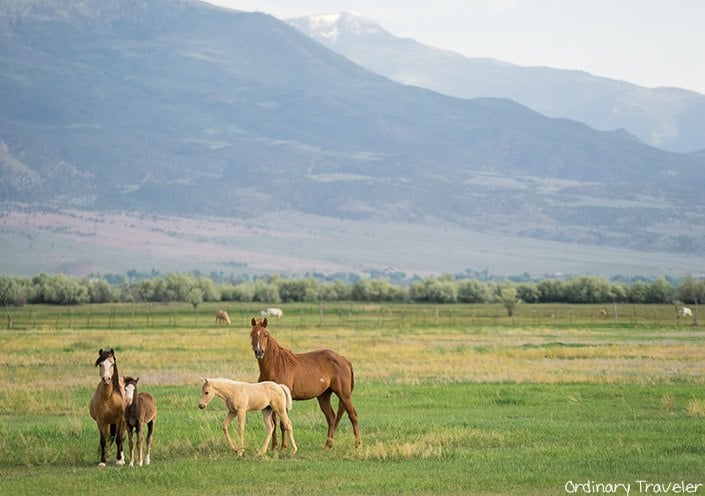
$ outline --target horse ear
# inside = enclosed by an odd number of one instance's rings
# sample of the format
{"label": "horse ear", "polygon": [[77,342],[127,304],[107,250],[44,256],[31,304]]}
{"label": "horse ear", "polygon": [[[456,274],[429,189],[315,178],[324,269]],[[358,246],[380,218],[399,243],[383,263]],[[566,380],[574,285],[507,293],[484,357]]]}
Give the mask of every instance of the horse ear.
{"label": "horse ear", "polygon": [[253,317],[251,320],[251,325],[254,327],[256,324],[256,319]]}
{"label": "horse ear", "polygon": [[99,349],[98,355],[101,355],[103,353],[103,349],[101,349],[103,348]]}
{"label": "horse ear", "polygon": [[200,377],[200,379],[204,384],[208,383],[208,379],[206,378]]}
{"label": "horse ear", "polygon": [[264,319],[263,317],[262,323],[262,327],[267,327],[267,323],[268,323],[266,316]]}

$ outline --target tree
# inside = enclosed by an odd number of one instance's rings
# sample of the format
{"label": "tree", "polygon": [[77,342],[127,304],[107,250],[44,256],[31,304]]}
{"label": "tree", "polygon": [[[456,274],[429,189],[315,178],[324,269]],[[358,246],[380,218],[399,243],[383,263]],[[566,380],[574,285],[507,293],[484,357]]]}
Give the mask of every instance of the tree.
{"label": "tree", "polygon": [[277,284],[263,281],[262,279],[255,282],[254,289],[254,296],[252,300],[265,303],[279,303],[281,300]]}
{"label": "tree", "polygon": [[307,302],[315,301],[317,295],[316,280],[309,278],[305,279],[287,279],[279,280],[277,284],[280,297],[283,302]]}
{"label": "tree", "polygon": [[254,300],[255,292],[254,282],[246,281],[235,285],[229,284],[221,288],[221,299],[224,301],[229,301],[250,302]]}
{"label": "tree", "polygon": [[691,275],[687,275],[681,282],[678,287],[677,292],[678,298],[686,304],[692,304],[694,307],[694,325],[699,325],[698,316],[698,305],[705,300],[705,280],[695,280]]}
{"label": "tree", "polygon": [[371,302],[377,302],[399,300],[403,298],[403,292],[394,286],[386,279],[380,278],[378,279],[361,279],[354,284],[351,290],[350,294],[353,300]]}
{"label": "tree", "polygon": [[0,302],[3,306],[7,306],[13,303],[15,303],[17,295],[17,285],[14,278],[7,276],[0,276]]}
{"label": "tree", "polygon": [[649,287],[646,303],[670,303],[674,297],[675,289],[672,284],[662,277],[655,280]]}
{"label": "tree", "polygon": [[336,281],[323,283],[318,286],[318,290],[317,301],[343,301],[351,298],[351,290],[350,285],[340,280],[334,280]]}
{"label": "tree", "polygon": [[609,282],[605,278],[596,276],[579,276],[567,282],[565,286],[565,297],[567,301],[575,303],[604,303],[616,301],[618,294]]}
{"label": "tree", "polygon": [[543,303],[557,303],[566,301],[566,297],[564,289],[564,285],[563,281],[556,279],[543,279],[537,286],[539,293],[539,301]]}
{"label": "tree", "polygon": [[517,298],[521,301],[525,303],[537,303],[540,298],[540,293],[536,284],[532,282],[523,282],[516,285],[517,294]]}
{"label": "tree", "polygon": [[500,300],[502,304],[506,310],[509,317],[512,317],[518,303],[517,294],[517,289],[514,287],[505,287],[500,290]]}
{"label": "tree", "polygon": [[194,308],[197,308],[203,301],[203,293],[201,289],[197,287],[195,287],[190,290],[189,295],[189,299],[187,300],[191,303]]}
{"label": "tree", "polygon": [[86,287],[89,297],[89,301],[92,303],[106,303],[115,301],[116,297],[110,285],[105,280],[99,279],[82,279],[82,285]]}
{"label": "tree", "polygon": [[629,302],[634,303],[645,303],[649,297],[649,285],[643,282],[636,282],[630,286],[627,292],[627,297]]}
{"label": "tree", "polygon": [[459,302],[466,303],[484,303],[490,300],[490,295],[486,285],[475,279],[463,279],[457,283],[457,298]]}
{"label": "tree", "polygon": [[453,303],[457,301],[458,296],[456,284],[448,277],[428,277],[411,285],[409,289],[409,295],[412,300],[417,301],[435,303]]}

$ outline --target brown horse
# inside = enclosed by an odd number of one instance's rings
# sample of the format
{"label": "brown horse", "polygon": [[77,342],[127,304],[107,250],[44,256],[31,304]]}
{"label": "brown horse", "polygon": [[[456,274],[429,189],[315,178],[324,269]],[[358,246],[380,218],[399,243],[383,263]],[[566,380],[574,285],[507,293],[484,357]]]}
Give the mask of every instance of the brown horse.
{"label": "brown horse", "polygon": [[[325,448],[331,448],[333,444],[333,435],[345,410],[352,424],[357,447],[362,444],[357,421],[357,413],[353,405],[351,396],[354,385],[354,377],[352,364],[348,358],[328,349],[324,349],[296,354],[289,350],[280,346],[267,328],[267,319],[252,319],[251,342],[260,370],[259,381],[273,381],[287,385],[290,389],[294,400],[305,400],[316,398],[329,426]],[[337,416],[331,406],[331,396],[333,392],[340,399]],[[286,441],[282,434],[282,450],[286,445]],[[276,444],[276,438],[273,439],[273,448]]]}
{"label": "brown horse", "polygon": [[96,421],[100,435],[101,459],[98,466],[105,466],[107,461],[106,454],[106,446],[114,440],[117,448],[116,465],[124,465],[123,443],[126,429],[125,420],[125,411],[126,403],[123,385],[119,377],[114,349],[106,351],[101,349],[95,363],[95,367],[100,367],[100,373],[101,379],[90,402],[89,409],[91,417]]}
{"label": "brown horse", "polygon": [[130,467],[134,466],[135,458],[134,454],[133,431],[136,431],[138,458],[138,465],[143,466],[142,432],[142,428],[146,423],[148,431],[146,438],[146,457],[143,462],[148,466],[150,463],[150,454],[154,428],[157,416],[157,406],[154,397],[149,393],[143,392],[137,393],[137,384],[140,378],[125,377],[126,409],[125,416],[129,439],[130,461]]}

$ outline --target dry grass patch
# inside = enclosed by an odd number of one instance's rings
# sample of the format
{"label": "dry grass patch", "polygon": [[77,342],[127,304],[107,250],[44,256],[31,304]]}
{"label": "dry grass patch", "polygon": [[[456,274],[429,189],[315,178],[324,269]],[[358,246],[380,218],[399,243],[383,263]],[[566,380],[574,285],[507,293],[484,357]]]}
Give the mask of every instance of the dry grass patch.
{"label": "dry grass patch", "polygon": [[699,418],[705,417],[705,400],[701,399],[694,399],[689,402],[687,408],[687,412],[690,417]]}

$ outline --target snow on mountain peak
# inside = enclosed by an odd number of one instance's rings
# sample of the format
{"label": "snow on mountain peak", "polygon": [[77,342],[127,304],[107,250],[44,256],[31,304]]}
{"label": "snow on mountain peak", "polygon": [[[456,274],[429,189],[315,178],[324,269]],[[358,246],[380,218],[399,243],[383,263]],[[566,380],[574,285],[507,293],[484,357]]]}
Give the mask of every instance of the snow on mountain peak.
{"label": "snow on mountain peak", "polygon": [[298,26],[299,29],[304,28],[308,33],[313,34],[317,37],[332,42],[336,42],[342,33],[358,35],[363,34],[376,34],[384,30],[376,23],[353,12],[340,12],[335,13],[315,15],[290,20],[289,22]]}

